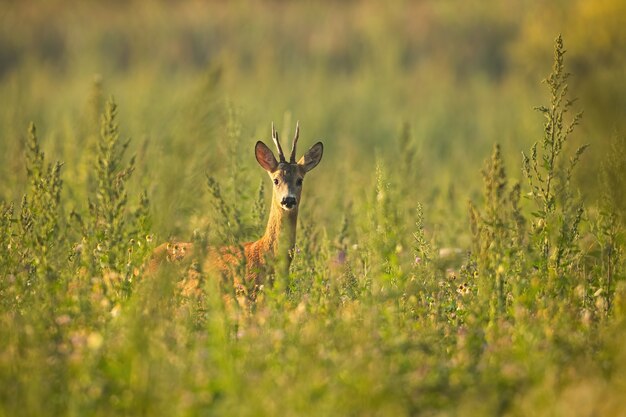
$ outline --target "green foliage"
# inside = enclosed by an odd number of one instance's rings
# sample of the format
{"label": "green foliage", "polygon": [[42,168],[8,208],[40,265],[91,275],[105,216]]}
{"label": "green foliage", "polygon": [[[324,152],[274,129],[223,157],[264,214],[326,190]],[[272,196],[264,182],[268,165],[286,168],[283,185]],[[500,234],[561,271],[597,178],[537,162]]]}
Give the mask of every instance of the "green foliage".
{"label": "green foliage", "polygon": [[60,174],[62,164],[58,162],[53,165],[45,165],[43,153],[40,149],[34,124],[29,126],[26,160],[26,167],[30,184],[30,191],[23,197],[19,219],[19,238],[22,242],[21,247],[24,251],[20,256],[25,260],[30,258],[30,264],[21,264],[24,268],[36,271],[41,278],[53,278],[50,263],[52,261],[50,253],[55,246],[64,242],[57,240],[59,224],[62,217],[59,204],[62,185]]}
{"label": "green foliage", "polygon": [[626,216],[624,208],[626,207],[626,181],[622,175],[626,167],[626,135],[619,137],[615,137],[607,153],[600,173],[601,195],[600,207],[604,212],[611,213],[617,217],[613,220],[623,225],[626,221]]}
{"label": "green foliage", "polygon": [[129,140],[121,142],[117,120],[117,106],[111,98],[107,103],[101,122],[101,132],[95,156],[95,168],[94,172],[95,196],[90,198],[88,204],[88,211],[85,216],[73,211],[73,217],[79,228],[80,242],[74,246],[71,258],[79,266],[86,269],[90,275],[102,275],[101,286],[108,300],[114,304],[130,295],[133,281],[137,277],[144,262],[152,247],[151,223],[149,212],[149,201],[145,191],[140,195],[139,204],[132,211],[129,207],[126,186],[134,170],[134,156],[126,165],[124,155],[129,145]]}
{"label": "green foliage", "polygon": [[482,301],[489,311],[489,321],[492,323],[500,318],[505,317],[512,301],[509,297],[513,294],[521,295],[527,292],[528,288],[521,287],[520,277],[526,272],[522,270],[524,264],[526,235],[525,220],[520,208],[520,184],[509,187],[501,152],[500,146],[496,144],[491,157],[483,171],[484,191],[483,195],[485,207],[482,213],[470,202],[470,222],[473,238],[473,249],[477,264],[477,285]]}
{"label": "green foliage", "polygon": [[565,52],[560,35],[555,42],[553,71],[545,81],[548,86],[550,94],[550,105],[537,108],[545,117],[544,134],[539,152],[536,143],[532,146],[530,156],[523,154],[524,173],[531,190],[529,196],[535,205],[533,228],[534,242],[539,254],[539,268],[545,272],[549,272],[550,283],[553,290],[560,291],[565,287],[564,267],[574,265],[578,254],[576,242],[579,236],[579,227],[583,212],[582,204],[578,202],[572,192],[571,183],[572,173],[587,145],[580,146],[567,163],[563,161],[563,147],[582,117],[582,112],[575,114],[569,122],[564,119],[575,101],[567,98],[568,88],[567,80],[570,74],[564,71],[564,58]]}
{"label": "green foliage", "polygon": [[210,195],[212,198],[211,202],[214,212],[214,218],[218,218],[229,219],[224,222],[212,225],[211,232],[217,234],[220,243],[236,244],[235,238],[241,234],[242,226],[241,221],[241,217],[238,206],[233,202],[229,204],[222,195],[221,187],[215,178],[207,175],[207,184]]}
{"label": "green foliage", "polygon": [[19,309],[35,300],[44,300],[48,294],[54,291],[60,277],[59,268],[64,266],[62,254],[65,247],[65,235],[61,232],[63,225],[60,198],[62,188],[61,171],[62,163],[46,164],[44,154],[40,148],[35,127],[33,123],[29,126],[25,158],[29,188],[22,198],[19,213],[15,213],[14,204],[2,202],[0,208],[2,217],[0,221],[0,251],[2,268],[4,277],[0,286],[3,296],[3,304]]}
{"label": "green foliage", "polygon": [[416,210],[416,220],[415,222],[416,230],[413,234],[414,240],[414,245],[415,265],[427,264],[432,258],[432,249],[430,243],[427,239],[425,229],[423,207],[421,203],[418,203]]}
{"label": "green foliage", "polygon": [[624,272],[620,266],[623,261],[624,237],[624,190],[626,186],[622,174],[626,168],[626,141],[622,138],[616,138],[613,143],[600,173],[601,197],[595,222],[592,226],[592,232],[599,246],[601,260],[599,264],[594,265],[596,278],[590,284],[591,290],[605,302],[597,302],[601,314],[610,314],[615,294],[616,283],[624,279]]}
{"label": "green foliage", "polygon": [[[610,42],[620,42],[621,26],[607,19],[622,7],[616,2],[569,4],[562,17],[557,3],[463,6],[434,2],[384,4],[351,1],[331,8],[315,3],[281,3],[280,12],[264,3],[240,5],[130,2],[119,10],[88,2],[72,10],[55,1],[35,9],[19,3],[8,5],[0,26],[0,91],[10,104],[0,109],[0,318],[0,416],[8,415],[573,415],[615,415],[623,410],[625,318],[623,184],[623,139],[605,149],[606,126],[624,127],[614,110],[621,104],[623,56],[575,23],[600,20]],[[253,141],[267,139],[270,121],[282,113],[285,133],[293,123],[287,108],[297,112],[302,124],[302,149],[319,138],[325,145],[324,160],[306,179],[292,269],[280,284],[264,288],[256,302],[241,309],[229,284],[202,267],[208,248],[258,239],[267,221],[268,178],[253,158]],[[547,80],[551,102],[544,109],[543,137],[519,166],[514,157],[541,128],[525,110],[536,98],[535,78],[546,38],[557,22],[571,23],[577,78],[565,75],[563,43],[557,39],[554,70]],[[156,240],[153,235],[193,239],[199,254],[186,269],[167,266],[150,276],[142,270]],[[584,124],[594,138],[593,155],[567,149],[578,144],[566,83],[580,91],[588,109]],[[96,67],[119,93],[123,124],[112,100],[105,105],[101,78],[86,92],[83,75]],[[50,127],[40,144],[33,128],[26,142],[11,141],[23,128],[22,117],[32,117]],[[606,153],[598,187],[585,182],[598,176],[591,157]],[[197,291],[187,294],[180,287],[192,278],[201,283]],[[494,149],[480,176],[480,162],[496,140]],[[67,163],[48,164],[41,149]],[[469,228],[462,202],[471,200]],[[125,141],[123,131],[140,141]],[[98,13],[102,20],[81,19]],[[536,41],[530,53],[525,40]]]}

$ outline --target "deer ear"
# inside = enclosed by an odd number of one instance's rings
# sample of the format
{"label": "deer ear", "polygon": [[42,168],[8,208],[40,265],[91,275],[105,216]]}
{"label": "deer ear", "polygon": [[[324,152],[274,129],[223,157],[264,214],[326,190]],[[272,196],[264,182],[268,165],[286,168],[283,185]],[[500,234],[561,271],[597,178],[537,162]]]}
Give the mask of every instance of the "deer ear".
{"label": "deer ear", "polygon": [[305,170],[305,172],[309,172],[318,165],[322,158],[323,152],[323,145],[320,141],[310,148],[298,162]]}
{"label": "deer ear", "polygon": [[278,165],[278,163],[273,153],[262,141],[257,141],[255,148],[255,155],[258,162],[262,168],[271,173],[275,171]]}

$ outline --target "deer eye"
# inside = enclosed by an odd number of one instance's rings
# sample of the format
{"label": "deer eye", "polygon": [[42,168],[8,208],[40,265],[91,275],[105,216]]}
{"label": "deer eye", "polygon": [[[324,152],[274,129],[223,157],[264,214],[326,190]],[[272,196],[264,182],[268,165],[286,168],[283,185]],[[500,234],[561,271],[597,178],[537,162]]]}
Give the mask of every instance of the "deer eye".
{"label": "deer eye", "polygon": [[276,177],[273,181],[274,184],[277,185],[278,185],[279,181]]}
{"label": "deer eye", "polygon": [[298,178],[296,182],[297,186],[301,186],[303,182],[303,179],[302,178]]}

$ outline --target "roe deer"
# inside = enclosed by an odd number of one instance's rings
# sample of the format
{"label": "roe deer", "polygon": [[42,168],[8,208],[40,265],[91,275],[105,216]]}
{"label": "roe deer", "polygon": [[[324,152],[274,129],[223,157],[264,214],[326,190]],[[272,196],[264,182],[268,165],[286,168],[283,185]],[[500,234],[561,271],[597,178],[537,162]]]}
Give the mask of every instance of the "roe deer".
{"label": "roe deer", "polygon": [[[273,183],[273,189],[270,214],[264,235],[257,241],[244,243],[239,246],[227,246],[216,250],[209,248],[205,267],[217,269],[225,276],[231,275],[234,267],[245,262],[245,276],[242,280],[233,275],[233,284],[239,294],[246,293],[249,299],[255,300],[257,290],[276,267],[280,267],[278,273],[287,275],[295,247],[297,218],[304,176],[321,162],[323,151],[323,143],[317,142],[296,162],[296,147],[299,136],[299,123],[296,124],[296,129],[289,161],[287,161],[280,144],[278,135],[272,122],[272,139],[278,151],[278,161],[268,146],[260,140],[255,144],[255,156],[260,166],[267,171]],[[178,242],[180,243],[164,243],[155,249],[148,266],[148,272],[155,271],[163,261],[178,262],[189,258],[194,251],[192,243]],[[197,280],[190,280],[193,282],[184,284],[183,291],[192,292],[198,284]]]}

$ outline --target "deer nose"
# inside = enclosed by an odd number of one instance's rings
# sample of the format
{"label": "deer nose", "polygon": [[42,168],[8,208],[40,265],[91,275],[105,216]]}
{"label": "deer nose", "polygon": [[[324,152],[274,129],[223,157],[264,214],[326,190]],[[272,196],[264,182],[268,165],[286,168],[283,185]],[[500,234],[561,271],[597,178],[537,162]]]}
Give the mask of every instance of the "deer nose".
{"label": "deer nose", "polygon": [[296,198],[292,196],[287,196],[282,199],[281,204],[287,208],[289,209],[294,208],[297,202]]}

